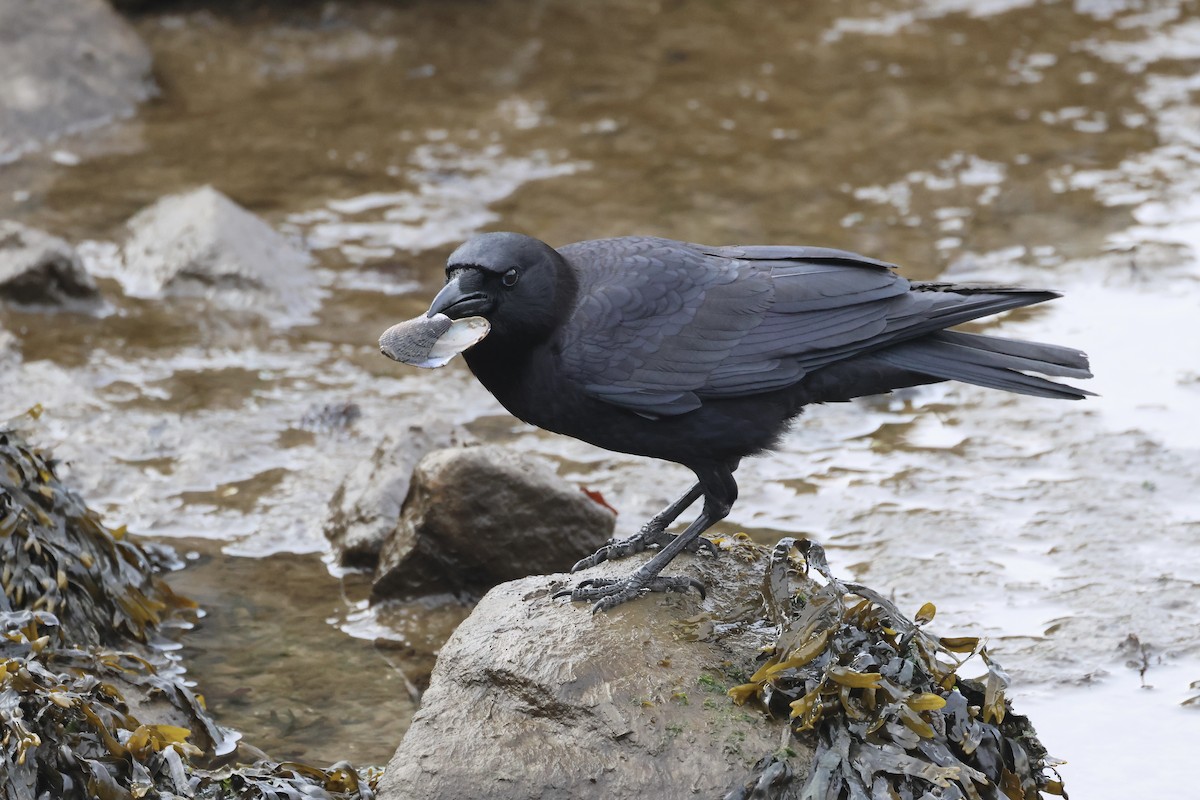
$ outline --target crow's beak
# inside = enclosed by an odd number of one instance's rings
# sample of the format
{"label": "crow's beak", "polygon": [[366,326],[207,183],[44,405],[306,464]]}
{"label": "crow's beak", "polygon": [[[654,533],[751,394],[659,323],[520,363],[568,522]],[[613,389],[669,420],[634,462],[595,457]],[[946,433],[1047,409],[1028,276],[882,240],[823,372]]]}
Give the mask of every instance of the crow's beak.
{"label": "crow's beak", "polygon": [[430,318],[439,313],[453,319],[460,319],[471,316],[483,316],[492,308],[492,299],[482,290],[483,276],[479,270],[468,269],[461,271],[444,286],[434,299],[427,313]]}

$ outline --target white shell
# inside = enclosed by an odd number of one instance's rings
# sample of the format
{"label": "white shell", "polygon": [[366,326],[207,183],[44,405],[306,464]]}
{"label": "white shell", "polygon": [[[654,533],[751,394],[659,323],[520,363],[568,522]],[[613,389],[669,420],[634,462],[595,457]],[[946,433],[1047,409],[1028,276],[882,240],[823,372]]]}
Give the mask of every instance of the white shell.
{"label": "white shell", "polygon": [[421,316],[392,326],[380,337],[380,349],[383,354],[400,362],[424,368],[437,368],[445,365],[457,355],[479,342],[490,332],[490,323],[483,317],[468,317],[454,321],[439,313],[431,317]]}

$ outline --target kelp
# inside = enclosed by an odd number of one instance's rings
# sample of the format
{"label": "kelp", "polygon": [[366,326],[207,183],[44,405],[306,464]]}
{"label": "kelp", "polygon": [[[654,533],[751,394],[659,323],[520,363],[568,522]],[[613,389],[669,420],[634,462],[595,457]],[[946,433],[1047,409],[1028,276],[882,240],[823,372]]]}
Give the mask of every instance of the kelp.
{"label": "kelp", "polygon": [[382,768],[356,768],[346,762],[339,762],[325,769],[295,762],[275,762],[264,760],[253,765],[240,767],[235,770],[197,772],[196,798],[215,798],[234,797],[244,800],[328,800],[372,800],[376,784],[382,775]]}
{"label": "kelp", "polygon": [[158,692],[175,690],[174,681],[158,675],[151,662],[129,653],[69,646],[56,617],[47,611],[0,611],[0,775],[0,797],[21,800],[40,798],[96,797],[105,800],[158,796],[188,796],[189,785],[185,765],[189,758],[217,748],[228,739],[207,717],[195,696],[185,690],[181,705],[199,725],[188,727],[163,724],[143,724],[131,712],[123,691],[129,684],[154,684]]}
{"label": "kelp", "polygon": [[[763,589],[768,615],[781,634],[749,682],[729,689],[729,695],[738,704],[756,700],[771,714],[788,716],[795,734],[815,744],[815,762],[802,788],[781,779],[783,759],[771,756],[758,763],[750,779],[728,798],[793,797],[802,800],[1038,800],[1045,795],[1067,796],[1049,758],[1027,718],[1014,714],[1006,696],[1009,679],[978,638],[939,638],[923,629],[935,616],[933,604],[926,604],[909,620],[893,603],[869,588],[833,577],[822,548],[806,540],[784,539],[772,550]],[[975,656],[987,671],[980,681],[960,677],[956,671]],[[816,572],[825,582],[813,581],[809,572]]]}
{"label": "kelp", "polygon": [[148,645],[172,611],[194,608],[194,604],[175,595],[161,578],[157,576],[145,551],[126,539],[124,529],[109,530],[77,494],[65,488],[56,476],[56,462],[48,455],[25,443],[15,430],[0,430],[0,582],[0,613],[21,609],[50,612],[58,619],[60,633],[70,641],[114,645],[130,640]]}
{"label": "kelp", "polygon": [[262,761],[249,766],[221,766],[236,756],[238,735],[216,724],[183,678],[183,669],[164,647],[193,617],[195,604],[173,593],[154,568],[169,559],[126,538],[122,529],[110,530],[79,496],[60,483],[52,457],[27,443],[11,424],[0,428],[0,695],[0,800],[231,798],[242,800],[284,800],[316,798],[371,800],[379,772],[340,764],[324,769],[298,763]]}

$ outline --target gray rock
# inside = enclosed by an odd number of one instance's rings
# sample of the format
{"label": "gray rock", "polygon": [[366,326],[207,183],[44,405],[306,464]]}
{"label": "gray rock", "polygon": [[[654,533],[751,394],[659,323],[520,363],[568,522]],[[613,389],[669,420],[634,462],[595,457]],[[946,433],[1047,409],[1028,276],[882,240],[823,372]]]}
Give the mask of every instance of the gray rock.
{"label": "gray rock", "polygon": [[375,568],[383,543],[396,532],[405,498],[408,494],[411,478],[417,462],[430,451],[455,445],[470,438],[465,432],[446,423],[434,421],[410,425],[400,435],[388,435],[376,448],[370,459],[360,462],[337,489],[330,502],[329,513],[324,529],[342,566]]}
{"label": "gray rock", "polygon": [[121,259],[113,274],[129,295],[140,297],[179,296],[201,296],[231,307],[260,312],[270,316],[306,316],[317,309],[322,294],[309,267],[312,257],[256,216],[208,185],[188,192],[162,198],[129,220],[130,234],[122,248]]}
{"label": "gray rock", "polygon": [[327,434],[349,430],[362,415],[361,407],[356,403],[349,401],[338,402],[311,406],[300,419],[298,425],[299,429],[321,434]]}
{"label": "gray rock", "polygon": [[[794,787],[801,787],[813,754],[790,736],[787,720],[767,718],[751,706],[735,707],[724,691],[753,673],[759,647],[773,643],[775,630],[760,623],[762,558],[748,563],[728,552],[718,559],[685,554],[673,563],[671,573],[696,576],[711,587],[706,601],[695,595],[650,595],[594,617],[587,606],[550,598],[555,589],[580,575],[535,576],[500,585],[488,593],[442,648],[421,706],[378,787],[380,800],[468,800],[540,800],[578,798],[720,798],[747,778],[759,757],[778,751],[794,771]],[[586,571],[589,577],[624,576],[644,562],[644,554]]]}
{"label": "gray rock", "polygon": [[150,53],[133,29],[102,0],[0,0],[0,127],[0,164],[59,136],[91,128],[133,113],[138,104],[153,94]]}
{"label": "gray rock", "polygon": [[580,487],[565,481],[544,461],[497,446],[486,445],[468,448],[440,450],[428,454],[418,463],[395,535],[386,541],[380,555],[373,592],[375,597],[406,596],[454,591],[479,593],[503,581],[535,573],[563,570],[602,545],[612,534],[616,516],[584,494]]}
{"label": "gray rock", "polygon": [[18,303],[30,305],[59,306],[93,302],[100,298],[94,280],[84,269],[76,252],[67,242],[44,232],[12,221],[0,220],[0,297]]}

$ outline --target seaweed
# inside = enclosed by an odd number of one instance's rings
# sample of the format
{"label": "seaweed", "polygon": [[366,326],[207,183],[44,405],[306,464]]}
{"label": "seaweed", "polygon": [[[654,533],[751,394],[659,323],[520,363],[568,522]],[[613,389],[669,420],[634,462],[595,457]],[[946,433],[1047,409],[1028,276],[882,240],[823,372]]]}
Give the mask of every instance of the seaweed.
{"label": "seaweed", "polygon": [[[927,603],[911,619],[871,588],[835,579],[819,544],[790,538],[779,541],[771,553],[763,589],[768,615],[780,631],[777,641],[749,682],[729,689],[728,694],[738,704],[756,700],[771,714],[787,714],[795,735],[815,744],[815,760],[802,789],[785,781],[786,761],[772,756],[760,761],[747,782],[728,798],[791,797],[807,800],[916,800],[924,797],[951,800],[1038,800],[1046,795],[1067,796],[1051,760],[1028,720],[1014,713],[1006,696],[1009,680],[978,637],[938,638],[923,629],[937,611]],[[975,656],[987,671],[979,681],[960,677],[956,671]],[[814,571],[825,580],[819,584],[809,573]]]}
{"label": "seaweed", "polygon": [[0,800],[187,798],[238,798],[242,800],[284,800],[314,798],[371,800],[380,771],[340,763],[324,769],[304,764],[263,760],[248,766],[221,765],[237,757],[239,735],[218,725],[183,678],[184,670],[167,649],[195,617],[195,603],[174,593],[155,569],[170,560],[160,548],[142,546],[126,537],[124,529],[112,529],[58,478],[53,457],[28,443],[13,423],[25,424],[40,412],[36,407],[25,417],[0,428],[0,696]]}
{"label": "seaweed", "polygon": [[[153,790],[187,796],[186,760],[204,751],[187,740],[195,735],[191,727],[142,723],[132,713],[121,688],[133,677],[164,685],[168,680],[158,675],[151,663],[131,654],[90,648],[82,649],[69,646],[56,617],[47,611],[0,612],[0,770],[7,778],[0,786],[0,797],[27,800],[49,796],[59,798],[86,796],[103,800],[145,797]],[[208,720],[192,694],[190,712],[200,720]],[[222,736],[213,725],[203,745],[213,748],[212,732]]]}

